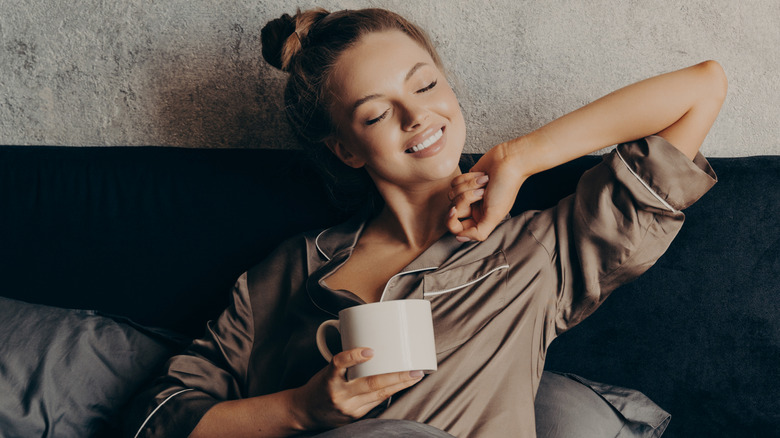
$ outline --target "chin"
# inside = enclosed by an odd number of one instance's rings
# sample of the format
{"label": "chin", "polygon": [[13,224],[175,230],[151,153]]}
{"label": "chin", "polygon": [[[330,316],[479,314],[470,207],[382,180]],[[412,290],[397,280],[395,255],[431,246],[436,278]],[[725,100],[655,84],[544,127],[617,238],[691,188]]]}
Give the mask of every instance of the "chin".
{"label": "chin", "polygon": [[448,156],[438,162],[434,169],[431,170],[431,179],[436,180],[448,178],[451,178],[460,173],[459,167],[460,159],[460,153],[455,156]]}

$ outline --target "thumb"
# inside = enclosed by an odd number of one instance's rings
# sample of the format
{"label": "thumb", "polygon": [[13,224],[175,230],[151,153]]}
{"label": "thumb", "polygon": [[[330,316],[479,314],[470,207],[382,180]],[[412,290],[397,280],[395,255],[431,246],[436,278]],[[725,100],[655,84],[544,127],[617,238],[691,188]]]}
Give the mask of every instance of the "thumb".
{"label": "thumb", "polygon": [[511,186],[504,184],[496,184],[494,180],[487,186],[483,199],[472,208],[472,219],[463,222],[464,230],[457,235],[464,236],[473,240],[484,241],[503,220],[510,211],[514,203],[517,193]]}
{"label": "thumb", "polygon": [[474,241],[484,241],[500,223],[506,215],[500,214],[496,208],[488,208],[487,204],[487,200],[483,200],[473,207],[473,212],[472,217],[461,222],[463,230],[457,234],[459,240],[466,241],[466,239]]}

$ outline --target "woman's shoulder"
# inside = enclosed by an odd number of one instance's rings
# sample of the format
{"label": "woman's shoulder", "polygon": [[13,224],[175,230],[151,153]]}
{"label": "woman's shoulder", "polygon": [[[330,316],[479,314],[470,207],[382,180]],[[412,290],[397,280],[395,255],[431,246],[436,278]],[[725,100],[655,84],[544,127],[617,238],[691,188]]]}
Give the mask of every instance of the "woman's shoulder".
{"label": "woman's shoulder", "polygon": [[299,263],[305,257],[307,250],[314,238],[311,236],[316,236],[315,231],[303,232],[284,238],[276,245],[269,245],[268,249],[263,253],[258,254],[257,258],[258,262],[254,264],[247,270],[247,274],[251,274],[268,269],[269,266],[274,267],[278,267],[283,264]]}
{"label": "woman's shoulder", "polygon": [[333,227],[327,228],[313,229],[299,232],[296,234],[284,238],[275,246],[271,246],[266,253],[258,256],[259,262],[253,265],[248,271],[250,274],[254,272],[263,271],[269,266],[278,268],[284,265],[286,270],[294,266],[301,266],[310,265],[312,259],[318,259],[322,258],[322,248],[324,238]]}

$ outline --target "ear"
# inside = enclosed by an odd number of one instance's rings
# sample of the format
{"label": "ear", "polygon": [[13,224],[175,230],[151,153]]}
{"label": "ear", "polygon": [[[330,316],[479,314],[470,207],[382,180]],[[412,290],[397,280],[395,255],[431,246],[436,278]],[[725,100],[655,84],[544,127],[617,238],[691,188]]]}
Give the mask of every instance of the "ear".
{"label": "ear", "polygon": [[330,149],[332,153],[338,157],[344,164],[355,169],[363,167],[365,165],[365,161],[360,158],[349,150],[344,144],[343,142],[334,137],[330,137],[325,140],[326,146]]}

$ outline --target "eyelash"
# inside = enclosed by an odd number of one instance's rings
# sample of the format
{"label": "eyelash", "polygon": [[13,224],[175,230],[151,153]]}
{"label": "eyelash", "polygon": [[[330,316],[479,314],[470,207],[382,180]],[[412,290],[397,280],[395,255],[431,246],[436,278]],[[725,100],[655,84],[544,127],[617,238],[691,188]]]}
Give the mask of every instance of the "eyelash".
{"label": "eyelash", "polygon": [[417,91],[418,94],[426,92],[434,88],[437,84],[437,80],[435,80],[432,82],[427,86]]}
{"label": "eyelash", "polygon": [[[384,119],[388,115],[389,110],[384,111],[379,117],[366,121],[366,125],[370,126]],[[438,81],[435,80],[425,87],[416,91],[416,94],[423,93],[431,90],[436,86]]]}
{"label": "eyelash", "polygon": [[384,111],[379,117],[366,121],[365,124],[370,126],[380,121],[385,118],[389,110]]}

